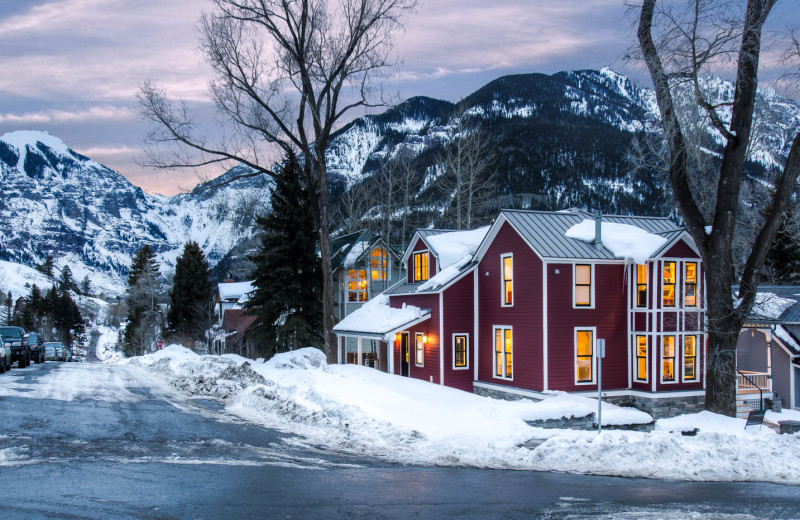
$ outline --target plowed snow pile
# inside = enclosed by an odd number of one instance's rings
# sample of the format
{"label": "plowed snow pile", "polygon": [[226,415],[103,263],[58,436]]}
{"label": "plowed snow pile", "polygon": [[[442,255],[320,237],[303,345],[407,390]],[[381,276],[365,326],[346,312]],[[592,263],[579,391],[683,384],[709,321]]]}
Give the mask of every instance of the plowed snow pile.
{"label": "plowed snow pile", "polygon": [[[800,435],[779,435],[767,428],[744,430],[744,421],[703,412],[658,422],[653,433],[614,431],[597,432],[540,429],[529,426],[525,420],[583,416],[596,410],[596,400],[559,393],[542,401],[500,401],[420,381],[382,373],[374,369],[351,365],[327,365],[323,353],[312,348],[281,354],[266,362],[249,360],[235,355],[199,356],[182,347],[172,346],[152,355],[120,361],[151,370],[186,394],[224,398],[227,410],[250,421],[299,434],[297,442],[336,451],[371,455],[400,463],[562,471],[582,473],[691,480],[722,480],[765,481],[800,484],[800,467],[793,456],[800,452]],[[645,413],[603,403],[604,424],[642,423],[651,420]],[[683,437],[679,431],[700,427],[697,437]],[[520,446],[537,438],[543,443],[534,449]]]}

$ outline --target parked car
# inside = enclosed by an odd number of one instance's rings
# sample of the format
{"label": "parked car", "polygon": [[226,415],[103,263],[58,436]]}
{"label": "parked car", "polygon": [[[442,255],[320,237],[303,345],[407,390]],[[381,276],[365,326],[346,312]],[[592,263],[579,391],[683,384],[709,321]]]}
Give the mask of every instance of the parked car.
{"label": "parked car", "polygon": [[58,342],[47,342],[43,344],[47,360],[51,360],[56,361],[61,359],[63,348],[62,344]]}
{"label": "parked car", "polygon": [[46,356],[43,339],[41,337],[38,332],[32,331],[24,334],[23,339],[29,346],[31,359],[36,363],[44,363],[46,360]]}
{"label": "parked car", "polygon": [[21,327],[9,326],[0,327],[0,336],[2,336],[4,344],[10,347],[11,353],[11,362],[18,362],[18,367],[23,368],[29,366],[31,361],[31,353],[29,345],[24,339],[25,331]]}
{"label": "parked car", "polygon": [[11,351],[10,346],[6,344],[4,340],[2,335],[0,335],[0,373],[4,373],[11,368]]}

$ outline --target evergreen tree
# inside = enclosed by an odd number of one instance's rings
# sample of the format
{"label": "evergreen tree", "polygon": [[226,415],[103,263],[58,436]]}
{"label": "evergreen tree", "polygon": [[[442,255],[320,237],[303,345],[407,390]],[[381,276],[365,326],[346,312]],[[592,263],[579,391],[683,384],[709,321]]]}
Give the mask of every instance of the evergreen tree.
{"label": "evergreen tree", "polygon": [[80,286],[80,290],[81,294],[89,296],[93,295],[92,294],[91,283],[88,275],[87,274],[81,282]]}
{"label": "evergreen tree", "polygon": [[322,327],[322,292],[320,259],[316,253],[316,234],[313,219],[308,210],[308,190],[300,184],[301,176],[297,159],[293,156],[289,156],[271,191],[271,213],[255,219],[261,234],[261,242],[257,253],[249,258],[256,264],[254,272],[254,290],[247,304],[250,313],[258,317],[256,329],[261,341],[263,354],[269,358],[275,353],[307,346],[321,346],[323,342]]}
{"label": "evergreen tree", "polygon": [[70,291],[79,292],[79,289],[72,276],[71,268],[66,264],[61,271],[58,283],[59,285],[59,290],[62,292]]}
{"label": "evergreen tree", "polygon": [[158,302],[160,295],[159,268],[155,254],[149,245],[144,245],[134,256],[128,278],[127,300],[128,312],[124,349],[126,356],[141,355],[149,344],[154,341],[159,323],[158,314]]}
{"label": "evergreen tree", "polygon": [[769,250],[765,265],[765,274],[762,281],[772,284],[796,284],[800,282],[800,238],[792,228],[797,226],[794,222],[793,212],[790,210],[780,228]]}
{"label": "evergreen tree", "polygon": [[55,297],[52,319],[53,326],[57,330],[60,341],[67,345],[71,345],[73,335],[82,333],[84,329],[83,319],[77,305],[71,297],[68,291],[62,291],[61,294],[57,294]]}
{"label": "evergreen tree", "polygon": [[13,317],[13,297],[11,291],[8,291],[7,297],[3,298],[3,305],[4,307],[2,317],[2,321],[3,325],[11,325]]}
{"label": "evergreen tree", "polygon": [[44,262],[36,266],[36,269],[46,275],[48,278],[53,279],[54,275],[54,260],[51,254],[47,254]]}
{"label": "evergreen tree", "polygon": [[177,259],[172,289],[169,294],[169,309],[167,317],[167,323],[170,331],[184,338],[190,336],[199,337],[209,325],[206,320],[207,310],[212,298],[211,270],[203,252],[197,243],[192,241],[185,244],[182,255]]}

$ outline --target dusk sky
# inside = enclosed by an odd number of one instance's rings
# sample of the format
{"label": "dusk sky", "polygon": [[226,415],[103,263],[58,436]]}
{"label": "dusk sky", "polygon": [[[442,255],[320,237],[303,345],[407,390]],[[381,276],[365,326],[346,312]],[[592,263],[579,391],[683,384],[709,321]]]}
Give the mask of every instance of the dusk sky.
{"label": "dusk sky", "polygon": [[[199,180],[193,173],[158,173],[135,163],[141,156],[147,126],[137,115],[135,94],[144,80],[153,79],[172,95],[201,106],[208,101],[206,85],[211,75],[198,50],[197,20],[202,12],[213,7],[208,0],[0,0],[0,133],[23,129],[46,130],[62,139],[68,146],[122,173],[135,184],[151,192],[173,194],[193,187]],[[647,84],[641,70],[629,70],[621,59],[633,36],[623,0],[422,0],[418,11],[407,22],[406,33],[398,35],[396,50],[403,62],[401,70],[384,87],[403,98],[424,95],[455,101],[504,74],[611,67]],[[772,18],[774,28],[800,25],[800,11],[797,0],[782,0]],[[762,84],[770,80],[769,71],[762,73]]]}

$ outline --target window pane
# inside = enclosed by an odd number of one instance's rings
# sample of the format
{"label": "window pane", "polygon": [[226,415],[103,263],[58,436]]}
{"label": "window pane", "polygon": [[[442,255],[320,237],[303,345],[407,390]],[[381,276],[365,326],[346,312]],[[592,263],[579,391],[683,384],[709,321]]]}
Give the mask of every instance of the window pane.
{"label": "window pane", "polygon": [[502,352],[503,348],[503,334],[502,329],[495,329],[495,371],[497,376],[502,376],[502,372],[503,356]]}
{"label": "window pane", "polygon": [[675,285],[664,285],[663,305],[668,306],[674,306],[675,302]]}
{"label": "window pane", "polygon": [[591,284],[591,267],[586,265],[577,265],[575,268],[575,284],[587,285]]}
{"label": "window pane", "polygon": [[576,305],[591,305],[591,292],[589,286],[575,286],[575,301]]}
{"label": "window pane", "polygon": [[577,361],[577,377],[578,381],[583,382],[592,380],[592,369],[591,358],[579,358]]}
{"label": "window pane", "polygon": [[576,338],[577,343],[576,347],[576,351],[578,356],[592,356],[592,331],[577,331]]}
{"label": "window pane", "polygon": [[695,358],[686,358],[684,364],[684,378],[688,380],[695,379],[696,375],[695,366]]}
{"label": "window pane", "polygon": [[674,336],[665,336],[663,339],[663,357],[675,357],[674,340]]}
{"label": "window pane", "polygon": [[696,283],[697,279],[697,264],[693,262],[685,264],[685,282],[690,283]]}
{"label": "window pane", "polygon": [[674,380],[674,359],[664,359],[663,362],[662,371],[663,379],[666,381],[670,381]]}
{"label": "window pane", "polygon": [[506,281],[505,283],[504,298],[504,303],[509,305],[513,303],[512,281]]}
{"label": "window pane", "polygon": [[637,358],[637,379],[642,380],[647,380],[647,358]]}
{"label": "window pane", "polygon": [[513,272],[513,265],[512,267],[513,262],[512,257],[503,257],[503,276],[504,280],[511,280]]}
{"label": "window pane", "polygon": [[665,283],[675,283],[675,262],[665,262],[663,270],[663,278]]}
{"label": "window pane", "polygon": [[637,356],[647,356],[647,338],[644,336],[637,336]]}
{"label": "window pane", "polygon": [[637,265],[637,283],[642,284],[646,284],[647,282],[647,266],[645,265]]}
{"label": "window pane", "polygon": [[695,336],[687,336],[684,338],[685,348],[685,356],[696,356],[696,340]]}

